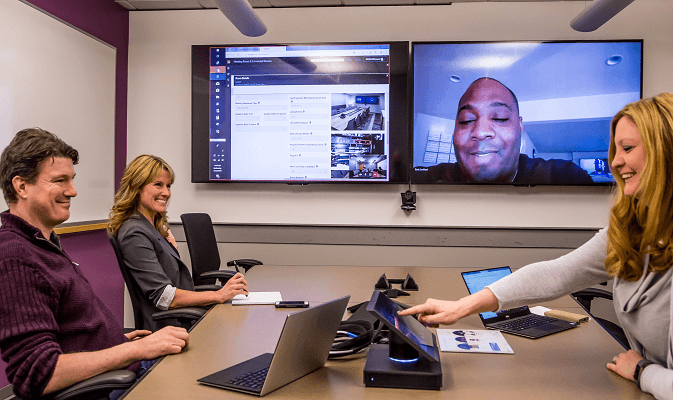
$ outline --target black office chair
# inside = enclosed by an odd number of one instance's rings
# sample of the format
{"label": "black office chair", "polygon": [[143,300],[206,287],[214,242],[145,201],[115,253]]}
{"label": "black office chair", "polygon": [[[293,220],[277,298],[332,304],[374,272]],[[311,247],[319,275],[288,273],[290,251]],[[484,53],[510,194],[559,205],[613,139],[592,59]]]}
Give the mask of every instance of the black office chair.
{"label": "black office chair", "polygon": [[[236,273],[232,271],[220,270],[221,261],[218,248],[212,221],[208,214],[204,213],[187,213],[181,215],[184,230],[188,246],[192,268],[192,276],[195,286],[209,285],[213,285],[218,278],[223,284]],[[256,265],[262,265],[262,262],[254,259],[239,259],[226,262],[228,266],[233,267],[240,272],[239,266],[245,272]]]}
{"label": "black office chair", "polygon": [[[120,270],[129,292],[134,311],[134,322],[136,329],[143,329],[143,322],[142,315],[136,311],[141,303],[142,293],[136,282],[132,279],[127,270],[119,247],[116,238],[109,236],[110,242],[114,250]],[[159,311],[152,314],[152,319],[156,321],[161,320],[172,319],[177,320],[178,324],[188,330],[192,328],[195,322],[204,315],[208,308],[194,307],[182,307],[163,311]]]}
{"label": "black office chair", "polygon": [[[80,382],[62,390],[43,397],[52,400],[108,400],[109,393],[114,390],[125,390],[130,388],[136,381],[136,373],[126,370],[116,370],[103,373]],[[11,383],[0,390],[0,400],[20,400],[13,392]]]}
{"label": "black office chair", "polygon": [[606,319],[598,317],[591,313],[591,302],[596,298],[603,298],[611,301],[613,300],[613,296],[611,292],[597,288],[588,288],[572,293],[571,295],[585,310],[588,313],[617,341],[627,350],[630,348],[627,338],[622,328],[618,325]]}

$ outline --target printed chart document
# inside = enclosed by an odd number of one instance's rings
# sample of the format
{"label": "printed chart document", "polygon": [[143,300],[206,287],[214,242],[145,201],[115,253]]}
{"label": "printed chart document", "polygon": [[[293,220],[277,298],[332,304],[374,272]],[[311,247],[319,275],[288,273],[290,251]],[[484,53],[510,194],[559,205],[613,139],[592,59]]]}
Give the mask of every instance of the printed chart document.
{"label": "printed chart document", "polygon": [[439,340],[440,350],[443,352],[490,353],[515,354],[507,342],[500,331],[492,330],[476,330],[454,329],[437,329],[437,335]]}
{"label": "printed chart document", "polygon": [[250,292],[247,296],[239,294],[235,296],[232,300],[232,305],[264,305],[273,304],[277,301],[282,301],[282,297],[280,292]]}

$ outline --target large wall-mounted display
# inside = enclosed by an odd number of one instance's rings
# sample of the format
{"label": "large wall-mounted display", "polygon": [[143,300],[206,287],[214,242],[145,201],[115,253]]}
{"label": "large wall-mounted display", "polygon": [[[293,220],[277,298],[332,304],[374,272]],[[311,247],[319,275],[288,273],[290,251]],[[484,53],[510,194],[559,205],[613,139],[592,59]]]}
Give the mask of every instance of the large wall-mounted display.
{"label": "large wall-mounted display", "polygon": [[413,138],[412,181],[416,183],[466,183],[532,185],[607,185],[614,182],[608,161],[611,118],[625,105],[642,97],[642,40],[617,41],[543,42],[416,42],[412,44],[413,86]]}
{"label": "large wall-mounted display", "polygon": [[403,183],[408,181],[409,153],[408,81],[409,42],[390,42],[386,43],[352,43],[265,45],[192,45],[192,182],[285,182],[289,183],[366,182],[382,182]]}

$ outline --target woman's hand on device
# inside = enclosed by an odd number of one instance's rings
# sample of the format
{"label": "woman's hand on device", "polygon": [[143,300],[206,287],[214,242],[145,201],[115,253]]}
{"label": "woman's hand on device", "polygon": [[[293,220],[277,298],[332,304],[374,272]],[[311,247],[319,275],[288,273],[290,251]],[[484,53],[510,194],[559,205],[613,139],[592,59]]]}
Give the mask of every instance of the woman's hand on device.
{"label": "woman's hand on device", "polygon": [[411,315],[418,314],[418,320],[425,325],[430,326],[441,324],[448,325],[454,324],[459,319],[462,317],[457,312],[457,302],[440,300],[430,298],[423,304],[411,307],[411,308],[398,312],[398,315]]}
{"label": "woman's hand on device", "polygon": [[457,301],[446,301],[433,299],[429,299],[423,304],[412,307],[398,313],[400,315],[408,315],[419,314],[418,320],[426,325],[435,325],[439,324],[450,325],[469,315],[480,312],[493,311],[497,310],[499,304],[497,299],[490,289],[486,288],[470,296],[464,297]]}

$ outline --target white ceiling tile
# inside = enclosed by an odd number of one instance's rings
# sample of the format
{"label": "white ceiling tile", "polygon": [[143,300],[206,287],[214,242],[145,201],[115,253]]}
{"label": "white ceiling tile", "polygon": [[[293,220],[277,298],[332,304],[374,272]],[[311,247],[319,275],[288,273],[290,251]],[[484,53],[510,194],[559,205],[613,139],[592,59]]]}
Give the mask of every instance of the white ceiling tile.
{"label": "white ceiling tile", "polygon": [[215,1],[213,0],[197,0],[200,5],[204,8],[210,9],[215,8],[217,8],[217,5]]}
{"label": "white ceiling tile", "polygon": [[325,6],[337,6],[342,5],[341,0],[269,0],[269,3],[274,7],[302,7]]}
{"label": "white ceiling tile", "polygon": [[349,6],[362,6],[383,5],[413,5],[415,0],[343,0],[344,5]]}
{"label": "white ceiling tile", "polygon": [[136,10],[136,8],[127,1],[123,0],[115,0],[116,3],[120,5],[129,10]]}
{"label": "white ceiling tile", "polygon": [[269,0],[249,0],[249,2],[253,8],[266,8],[271,7],[271,2],[270,4]]}
{"label": "white ceiling tile", "polygon": [[451,1],[441,0],[415,0],[413,4],[420,5],[449,5],[454,2],[456,2],[455,0]]}
{"label": "white ceiling tile", "polygon": [[202,9],[202,7],[197,0],[129,0],[129,3],[139,10],[159,10],[182,9]]}
{"label": "white ceiling tile", "polygon": [[[369,6],[402,5],[430,5],[460,3],[491,2],[538,2],[561,1],[561,0],[449,0],[451,1],[443,0],[248,0],[253,8],[286,7],[313,7],[336,6]],[[156,10],[217,8],[216,0],[115,0],[117,3],[130,10]],[[587,1],[585,0],[562,0],[564,1]]]}

